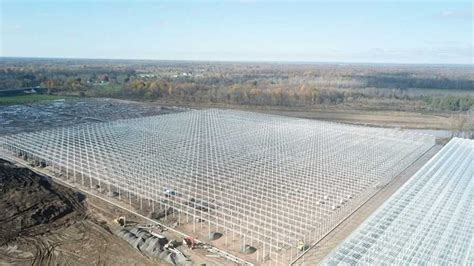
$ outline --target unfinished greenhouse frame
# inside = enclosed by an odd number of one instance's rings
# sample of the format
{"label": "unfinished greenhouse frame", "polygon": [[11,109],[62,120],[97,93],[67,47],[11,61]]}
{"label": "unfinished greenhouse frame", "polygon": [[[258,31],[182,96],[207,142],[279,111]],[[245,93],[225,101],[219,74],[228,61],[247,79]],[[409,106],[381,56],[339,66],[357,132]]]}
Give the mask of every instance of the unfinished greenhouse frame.
{"label": "unfinished greenhouse frame", "polygon": [[[363,127],[239,111],[210,109],[100,123],[94,123],[37,132],[3,136],[1,140],[3,150],[61,172],[65,179],[86,186],[97,186],[121,197],[158,208],[173,208],[178,211],[180,221],[190,222],[196,231],[196,220],[204,221],[209,230],[240,236],[242,245],[258,246],[258,261],[271,259],[275,262],[286,262],[296,255],[295,245],[299,242],[310,243],[318,239],[369,197],[411,164],[435,144],[435,137],[389,129]],[[282,250],[290,252],[282,259]]]}
{"label": "unfinished greenhouse frame", "polygon": [[474,140],[454,138],[426,164],[401,188],[389,199],[350,236],[323,261],[323,265],[444,265],[468,265],[474,261]]}

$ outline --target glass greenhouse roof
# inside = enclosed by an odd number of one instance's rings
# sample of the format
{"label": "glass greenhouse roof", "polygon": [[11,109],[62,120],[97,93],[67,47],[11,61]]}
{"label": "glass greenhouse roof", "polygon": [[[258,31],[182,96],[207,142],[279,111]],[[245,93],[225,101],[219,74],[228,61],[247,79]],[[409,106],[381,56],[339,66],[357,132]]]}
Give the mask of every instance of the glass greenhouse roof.
{"label": "glass greenhouse roof", "polygon": [[441,151],[419,170],[416,174],[334,251],[325,258],[322,265],[348,264],[395,265],[405,264],[440,265],[465,265],[474,262],[474,140],[454,138]]}

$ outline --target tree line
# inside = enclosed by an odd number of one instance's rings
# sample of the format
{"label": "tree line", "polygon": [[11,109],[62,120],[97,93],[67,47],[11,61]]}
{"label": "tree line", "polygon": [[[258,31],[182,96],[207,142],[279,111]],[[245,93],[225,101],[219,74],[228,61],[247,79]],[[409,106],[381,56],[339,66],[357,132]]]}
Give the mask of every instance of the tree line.
{"label": "tree line", "polygon": [[[432,110],[463,111],[468,110],[474,106],[474,72],[472,68],[450,67],[347,65],[273,64],[218,63],[150,61],[98,60],[48,60],[8,59],[0,65],[0,89],[9,89],[40,86],[49,94],[129,98],[141,100],[151,100],[162,99],[189,102],[218,103],[250,105],[293,106],[335,105],[373,103],[377,102],[399,104],[409,107],[411,102],[423,103],[426,108]],[[449,92],[442,95],[432,94],[432,90]],[[413,94],[413,89],[422,90],[422,93]],[[462,90],[467,93],[450,93]]]}

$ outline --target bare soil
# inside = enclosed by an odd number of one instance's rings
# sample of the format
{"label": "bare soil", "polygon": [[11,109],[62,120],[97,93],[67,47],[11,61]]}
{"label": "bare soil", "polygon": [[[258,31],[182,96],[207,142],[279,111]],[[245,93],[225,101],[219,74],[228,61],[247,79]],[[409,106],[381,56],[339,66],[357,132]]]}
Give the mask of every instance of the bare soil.
{"label": "bare soil", "polygon": [[0,219],[0,264],[27,265],[156,265],[164,264],[141,255],[125,242],[115,237],[105,222],[87,208],[88,203],[84,195],[51,182],[46,178],[34,173],[27,169],[18,167],[4,160],[0,160],[0,208],[2,212]]}
{"label": "bare soil", "polygon": [[239,105],[217,104],[190,103],[157,101],[160,106],[178,106],[196,109],[205,108],[219,108],[234,109],[293,117],[322,120],[352,124],[382,127],[389,127],[413,129],[419,129],[452,130],[453,116],[457,115],[456,113],[448,112],[406,111],[402,107],[400,110],[387,108],[385,109],[381,108],[374,110],[352,106],[327,106],[323,105],[316,107],[294,107],[272,106],[257,106]]}

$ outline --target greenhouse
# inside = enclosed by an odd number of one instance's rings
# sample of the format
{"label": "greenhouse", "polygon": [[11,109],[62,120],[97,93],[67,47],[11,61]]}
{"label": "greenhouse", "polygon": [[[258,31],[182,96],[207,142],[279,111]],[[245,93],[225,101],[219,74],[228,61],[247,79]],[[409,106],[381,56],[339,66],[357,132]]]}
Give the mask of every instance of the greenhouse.
{"label": "greenhouse", "polygon": [[323,264],[330,265],[344,264],[379,265],[467,265],[474,262],[474,140],[454,138],[441,151],[426,164],[400,189],[333,252],[324,260]]}
{"label": "greenhouse", "polygon": [[434,137],[388,129],[374,128],[238,111],[209,109],[99,123],[93,123],[30,133],[10,135],[0,138],[1,146],[5,151],[53,171],[69,182],[74,182],[90,188],[100,188],[109,194],[144,208],[158,209],[173,208],[178,213],[180,221],[192,224],[192,230],[206,230],[239,236],[242,244],[256,247],[261,259],[278,259],[278,250],[292,251],[290,257],[295,256],[297,242],[313,243],[366,200],[382,186],[391,180],[410,165],[435,144]]}

